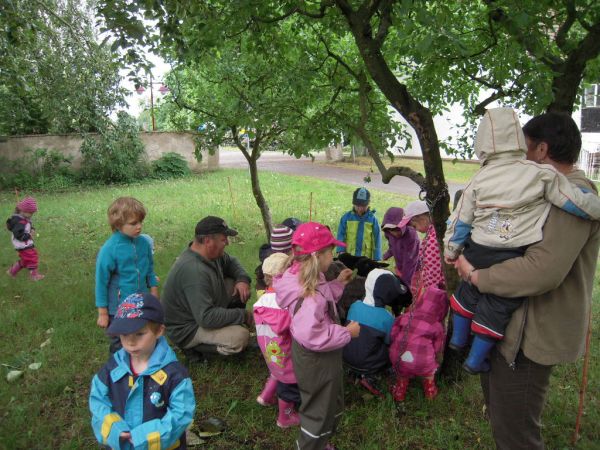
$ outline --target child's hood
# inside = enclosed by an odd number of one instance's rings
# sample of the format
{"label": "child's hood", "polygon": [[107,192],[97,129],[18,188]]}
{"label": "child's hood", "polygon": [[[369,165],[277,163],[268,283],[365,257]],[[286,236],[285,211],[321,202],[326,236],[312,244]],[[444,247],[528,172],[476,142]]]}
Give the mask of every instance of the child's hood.
{"label": "child's hood", "polygon": [[[153,374],[167,365],[178,360],[175,353],[168,344],[165,337],[161,336],[157,341],[156,347],[149,360],[147,369],[141,374]],[[112,372],[131,373],[129,355],[123,348],[114,354],[114,357],[118,365]],[[120,378],[117,373],[114,375],[110,374],[115,379]]]}
{"label": "child's hood", "polygon": [[480,122],[475,140],[475,152],[479,160],[483,162],[492,156],[509,152],[521,154],[524,160],[527,148],[524,135],[516,112],[511,108],[504,107],[488,109]]}
{"label": "child's hood", "polygon": [[403,209],[398,207],[390,207],[386,212],[383,218],[382,225],[383,226],[390,224],[397,226],[400,222],[404,215]]}
{"label": "child's hood", "polygon": [[286,270],[283,274],[276,276],[273,280],[273,287],[276,293],[276,298],[278,305],[282,308],[289,308],[299,297],[300,293],[302,290],[298,277],[300,267],[298,263],[294,263],[291,267]]}
{"label": "child's hood", "polygon": [[432,296],[432,298],[422,299],[416,303],[414,313],[431,317],[437,322],[442,321],[447,314],[449,305],[447,300],[445,296]]}
{"label": "child's hood", "polygon": [[400,279],[389,271],[377,268],[368,273],[365,283],[365,297],[363,302],[367,305],[377,307],[393,306],[399,304],[405,306],[410,304],[411,295],[408,287],[401,282]]}

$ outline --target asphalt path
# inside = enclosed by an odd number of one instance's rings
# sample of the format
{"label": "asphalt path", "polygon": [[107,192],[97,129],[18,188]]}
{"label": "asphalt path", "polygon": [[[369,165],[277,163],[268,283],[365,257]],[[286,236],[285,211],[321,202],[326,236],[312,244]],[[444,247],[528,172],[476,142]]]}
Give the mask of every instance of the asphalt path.
{"label": "asphalt path", "polygon": [[[297,159],[290,155],[274,152],[264,152],[258,160],[258,171],[268,171],[329,180],[356,186],[365,186],[364,177],[370,175],[371,181],[365,185],[371,188],[416,197],[419,193],[419,187],[408,178],[396,176],[386,185],[381,180],[381,176],[374,165],[372,173],[362,168],[356,170],[334,165],[325,165],[325,153],[315,154],[315,163],[309,158]],[[223,168],[239,168],[243,169],[248,167],[247,162],[241,152],[228,150],[219,152],[219,165]],[[464,185],[453,183],[449,183],[450,199],[458,189],[462,189]]]}

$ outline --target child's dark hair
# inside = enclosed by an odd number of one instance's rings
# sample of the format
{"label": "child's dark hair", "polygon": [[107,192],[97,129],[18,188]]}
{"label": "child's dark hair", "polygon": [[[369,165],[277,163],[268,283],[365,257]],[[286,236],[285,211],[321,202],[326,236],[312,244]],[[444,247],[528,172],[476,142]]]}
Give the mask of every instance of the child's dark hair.
{"label": "child's dark hair", "polygon": [[523,128],[523,131],[526,136],[537,144],[544,141],[548,146],[548,155],[554,162],[573,164],[577,162],[581,148],[581,134],[575,122],[570,115],[565,113],[553,112],[549,112],[535,117],[528,121]]}
{"label": "child's dark hair", "polygon": [[143,221],[146,215],[146,209],[140,201],[132,197],[120,197],[113,202],[108,209],[108,220],[112,230],[115,231],[121,228],[132,217],[140,221]]}

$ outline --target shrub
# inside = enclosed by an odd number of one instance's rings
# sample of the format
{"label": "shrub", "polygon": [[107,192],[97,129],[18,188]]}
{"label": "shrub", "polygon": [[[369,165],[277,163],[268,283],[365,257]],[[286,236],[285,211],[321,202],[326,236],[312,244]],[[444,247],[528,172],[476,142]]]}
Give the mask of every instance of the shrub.
{"label": "shrub", "polygon": [[82,176],[89,181],[96,181],[105,183],[128,182],[148,176],[149,168],[144,161],[145,149],[138,133],[137,125],[134,119],[126,113],[120,111],[117,118],[117,122],[105,130],[101,131],[99,137],[86,136],[81,146],[82,162]]}
{"label": "shrub", "polygon": [[61,152],[53,149],[38,148],[36,149],[25,149],[25,155],[21,158],[16,160],[10,161],[3,159],[2,166],[6,168],[5,172],[0,175],[0,188],[16,188],[24,190],[38,189],[43,190],[58,190],[67,188],[75,184],[76,178],[72,169],[71,169],[72,157],[68,156],[64,156]]}
{"label": "shrub", "polygon": [[166,153],[160,158],[152,163],[153,172],[153,176],[160,179],[177,178],[185,176],[189,174],[190,170],[186,161],[180,154],[173,152]]}

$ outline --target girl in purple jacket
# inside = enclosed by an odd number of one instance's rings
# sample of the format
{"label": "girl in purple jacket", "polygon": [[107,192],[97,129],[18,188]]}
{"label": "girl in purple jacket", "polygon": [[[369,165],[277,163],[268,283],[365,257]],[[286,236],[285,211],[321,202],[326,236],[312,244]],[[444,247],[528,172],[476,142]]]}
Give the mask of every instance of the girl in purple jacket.
{"label": "girl in purple jacket", "polygon": [[417,265],[419,249],[419,239],[416,231],[413,227],[407,226],[400,228],[399,224],[404,216],[404,212],[402,208],[396,207],[390,207],[385,214],[382,223],[382,229],[388,242],[389,248],[387,252],[383,255],[383,259],[386,260],[393,256],[395,261],[396,269],[396,273],[406,284],[410,285],[414,273]]}
{"label": "girl in purple jacket", "polygon": [[335,245],[346,246],[334,238],[329,228],[319,223],[309,222],[299,226],[292,237],[293,257],[289,260],[290,265],[284,273],[273,281],[278,305],[288,310],[292,316],[290,329],[292,337],[292,358],[301,398],[300,413],[300,433],[296,446],[301,449],[321,449],[334,448],[328,443],[343,413],[343,386],[342,349],[353,338],[358,336],[361,327],[357,322],[351,322],[346,326],[341,326],[336,306],[345,285],[350,281],[352,274],[350,269],[344,269],[334,281],[326,282],[324,275],[333,260],[333,250]]}

